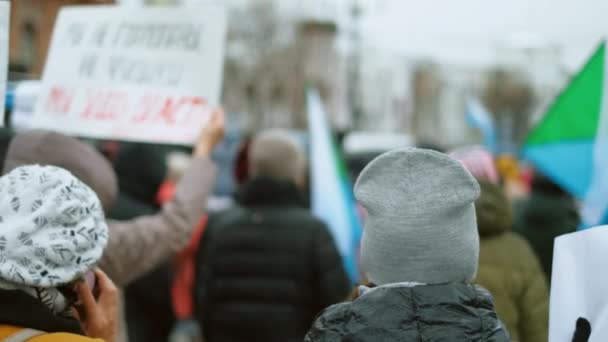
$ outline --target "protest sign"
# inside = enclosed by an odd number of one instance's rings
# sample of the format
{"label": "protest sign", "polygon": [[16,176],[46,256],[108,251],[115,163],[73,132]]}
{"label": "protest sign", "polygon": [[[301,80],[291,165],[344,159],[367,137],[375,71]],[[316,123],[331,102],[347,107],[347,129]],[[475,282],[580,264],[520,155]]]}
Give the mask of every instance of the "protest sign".
{"label": "protest sign", "polygon": [[571,341],[575,328],[578,318],[585,318],[590,322],[591,330],[590,342],[608,341],[608,274],[606,266],[608,259],[608,226],[603,226],[558,237],[555,241],[553,265],[550,310],[550,341]]}
{"label": "protest sign", "polygon": [[68,7],[61,10],[55,27],[32,123],[34,127],[50,129],[73,135],[100,138],[182,144],[190,144],[194,142],[204,121],[208,118],[211,107],[218,104],[220,98],[226,23],[226,15],[222,7],[208,5],[193,7],[142,7],[96,6]]}
{"label": "protest sign", "polygon": [[10,3],[6,1],[0,1],[0,126],[4,126],[4,121],[6,85],[8,64],[9,36]]}

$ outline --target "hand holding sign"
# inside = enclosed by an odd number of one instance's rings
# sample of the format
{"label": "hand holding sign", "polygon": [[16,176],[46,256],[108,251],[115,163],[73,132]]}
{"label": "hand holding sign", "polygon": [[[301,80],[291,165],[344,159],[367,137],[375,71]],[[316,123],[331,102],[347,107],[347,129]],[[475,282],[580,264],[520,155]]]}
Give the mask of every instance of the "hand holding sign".
{"label": "hand holding sign", "polygon": [[210,118],[201,130],[201,134],[195,148],[194,155],[196,157],[209,157],[215,146],[223,139],[225,128],[225,115],[222,108],[216,108],[212,113]]}

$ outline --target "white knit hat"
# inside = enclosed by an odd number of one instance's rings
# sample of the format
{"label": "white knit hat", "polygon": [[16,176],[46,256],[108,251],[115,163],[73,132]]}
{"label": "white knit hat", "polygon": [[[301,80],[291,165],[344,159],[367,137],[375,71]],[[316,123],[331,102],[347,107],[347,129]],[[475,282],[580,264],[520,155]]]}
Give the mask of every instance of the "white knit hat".
{"label": "white knit hat", "polygon": [[478,183],[460,162],[438,152],[413,148],[408,148],[388,152],[376,158],[362,171],[355,186],[355,197],[368,210],[362,244],[362,259],[363,267],[371,281],[377,285],[401,282],[432,284],[455,282],[470,282],[475,276],[478,262],[479,242],[474,203],[480,192]]}
{"label": "white knit hat", "polygon": [[39,287],[54,287],[74,281],[92,267],[100,258],[108,239],[108,231],[100,201],[91,189],[64,169],[50,166],[41,167],[36,165],[20,167],[0,178],[0,243],[0,279],[19,285]]}

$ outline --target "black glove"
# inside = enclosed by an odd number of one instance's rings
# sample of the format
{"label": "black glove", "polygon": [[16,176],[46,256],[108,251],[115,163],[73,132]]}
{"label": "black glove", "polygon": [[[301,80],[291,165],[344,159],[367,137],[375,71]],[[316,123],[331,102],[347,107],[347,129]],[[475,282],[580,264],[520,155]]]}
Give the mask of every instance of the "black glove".
{"label": "black glove", "polygon": [[573,337],[572,342],[586,342],[588,341],[591,334],[591,327],[590,322],[586,319],[581,317],[577,319],[576,325],[576,329]]}

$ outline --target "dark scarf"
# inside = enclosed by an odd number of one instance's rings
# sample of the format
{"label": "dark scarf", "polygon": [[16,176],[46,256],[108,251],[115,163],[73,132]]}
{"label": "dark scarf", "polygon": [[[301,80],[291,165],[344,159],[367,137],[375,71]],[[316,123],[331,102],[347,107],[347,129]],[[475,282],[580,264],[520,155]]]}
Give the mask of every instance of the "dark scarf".
{"label": "dark scarf", "polygon": [[48,307],[31,296],[19,290],[0,290],[0,303],[2,303],[0,310],[0,323],[21,327],[25,327],[42,331],[49,333],[62,332],[84,335],[77,319],[55,315]]}
{"label": "dark scarf", "polygon": [[281,180],[264,177],[257,177],[241,185],[236,195],[236,201],[241,205],[245,207],[266,206],[296,206],[303,207],[303,200],[301,195],[294,183],[286,180]]}

